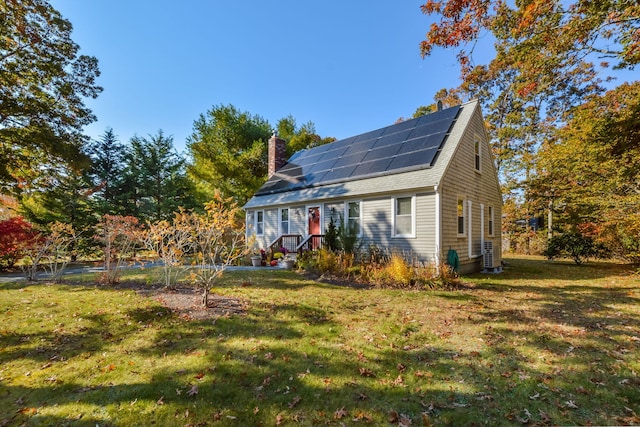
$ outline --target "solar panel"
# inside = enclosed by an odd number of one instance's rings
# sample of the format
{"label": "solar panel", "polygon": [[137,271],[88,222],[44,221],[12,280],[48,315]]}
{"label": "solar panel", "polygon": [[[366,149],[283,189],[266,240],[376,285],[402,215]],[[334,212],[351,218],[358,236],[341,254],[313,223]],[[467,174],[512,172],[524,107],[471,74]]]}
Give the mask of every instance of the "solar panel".
{"label": "solar panel", "polygon": [[316,163],[308,168],[308,172],[311,173],[316,173],[323,170],[328,170],[332,168],[336,162],[336,158],[330,158],[330,159]]}
{"label": "solar panel", "polygon": [[418,166],[429,167],[434,157],[438,150],[437,148],[432,148],[420,151],[396,156],[392,161],[387,170],[401,169]]}
{"label": "solar panel", "polygon": [[362,161],[365,156],[370,152],[364,151],[350,155],[344,156],[337,160],[333,167],[336,168],[349,166],[353,168]]}
{"label": "solar panel", "polygon": [[361,152],[365,152],[371,149],[378,140],[376,139],[372,139],[363,141],[352,143],[347,149],[343,155],[349,155]]}
{"label": "solar panel", "polygon": [[406,140],[411,132],[411,128],[407,130],[386,135],[385,135],[376,140],[373,148],[376,148],[389,145],[401,143]]}
{"label": "solar panel", "polygon": [[340,146],[336,146],[332,149],[327,151],[320,157],[320,161],[323,161],[331,158],[335,159],[341,156],[345,152],[348,147],[339,145]]}
{"label": "solar panel", "polygon": [[258,195],[309,187],[342,180],[368,176],[413,168],[432,166],[461,107],[454,107],[355,136],[298,152],[259,190]]}
{"label": "solar panel", "polygon": [[409,139],[435,134],[444,133],[448,131],[451,122],[447,120],[440,120],[438,121],[414,128],[410,134]]}
{"label": "solar panel", "polygon": [[372,161],[366,162],[361,163],[356,167],[352,176],[362,176],[381,173],[386,171],[393,158],[383,158]]}
{"label": "solar panel", "polygon": [[325,176],[323,177],[323,181],[334,181],[343,179],[347,178],[351,176],[355,168],[354,166],[347,166],[349,167],[337,168],[327,172]]}
{"label": "solar panel", "polygon": [[375,139],[382,135],[382,132],[383,134],[385,128],[380,128],[382,129],[379,129],[362,134],[361,134],[357,136],[356,137],[354,142],[364,141],[372,139]]}
{"label": "solar panel", "polygon": [[364,161],[371,161],[380,159],[384,158],[388,158],[396,155],[402,144],[395,144],[386,146],[371,150],[364,159]]}

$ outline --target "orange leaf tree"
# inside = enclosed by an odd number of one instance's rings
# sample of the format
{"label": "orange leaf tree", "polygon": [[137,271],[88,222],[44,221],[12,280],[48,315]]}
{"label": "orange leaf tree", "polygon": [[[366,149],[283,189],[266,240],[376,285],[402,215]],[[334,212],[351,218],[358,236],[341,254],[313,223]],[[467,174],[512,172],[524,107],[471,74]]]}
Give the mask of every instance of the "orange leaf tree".
{"label": "orange leaf tree", "polygon": [[249,250],[245,242],[245,230],[244,223],[238,219],[240,215],[240,209],[232,198],[224,198],[219,191],[216,191],[212,201],[205,205],[205,211],[203,215],[192,214],[194,239],[194,247],[197,265],[195,275],[197,285],[202,289],[202,302],[207,307],[209,294],[216,282],[223,274],[226,268],[244,256],[248,254]]}

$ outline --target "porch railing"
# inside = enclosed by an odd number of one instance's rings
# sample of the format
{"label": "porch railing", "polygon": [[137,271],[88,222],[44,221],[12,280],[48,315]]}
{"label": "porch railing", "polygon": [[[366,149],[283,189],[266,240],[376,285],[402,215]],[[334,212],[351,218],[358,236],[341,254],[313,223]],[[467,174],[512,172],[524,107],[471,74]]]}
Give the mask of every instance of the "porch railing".
{"label": "porch railing", "polygon": [[283,247],[289,252],[295,253],[302,240],[302,236],[295,234],[289,234],[285,235],[281,235],[269,245],[269,248],[272,253],[280,252]]}
{"label": "porch railing", "polygon": [[302,252],[323,248],[325,241],[324,235],[318,234],[313,234],[308,236],[297,246],[296,251],[299,255]]}

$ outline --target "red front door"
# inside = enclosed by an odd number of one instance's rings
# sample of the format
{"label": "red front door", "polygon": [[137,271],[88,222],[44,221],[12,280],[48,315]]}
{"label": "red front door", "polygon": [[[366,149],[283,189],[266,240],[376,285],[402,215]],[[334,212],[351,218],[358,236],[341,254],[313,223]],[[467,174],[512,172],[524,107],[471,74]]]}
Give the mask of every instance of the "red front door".
{"label": "red front door", "polygon": [[[320,235],[321,231],[320,222],[320,207],[309,207],[308,210],[308,230],[310,235]],[[312,248],[317,249],[320,245],[320,238],[312,238]]]}

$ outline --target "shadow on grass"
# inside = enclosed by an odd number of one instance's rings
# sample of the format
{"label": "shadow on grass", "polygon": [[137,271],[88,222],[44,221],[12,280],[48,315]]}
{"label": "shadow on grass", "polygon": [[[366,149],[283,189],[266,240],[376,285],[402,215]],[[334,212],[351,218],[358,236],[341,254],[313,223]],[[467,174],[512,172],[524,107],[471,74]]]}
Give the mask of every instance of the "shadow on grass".
{"label": "shadow on grass", "polygon": [[[501,280],[479,283],[474,289],[457,292],[406,293],[402,298],[422,298],[428,305],[450,304],[445,316],[451,319],[450,331],[463,336],[460,344],[445,334],[436,335],[437,320],[425,312],[425,331],[411,323],[381,329],[390,308],[367,300],[378,291],[342,290],[364,295],[364,299],[319,301],[336,288],[319,284],[316,299],[263,300],[255,297],[245,316],[222,317],[215,320],[185,322],[156,304],[123,310],[118,320],[98,313],[87,319],[90,326],[52,343],[71,361],[88,348],[95,353],[144,329],[153,329],[142,345],[126,348],[127,355],[149,362],[168,361],[161,369],[125,365],[119,368],[129,375],[126,381],[111,381],[108,372],[94,380],[46,381],[29,386],[0,382],[0,396],[6,407],[0,417],[20,425],[34,417],[19,411],[25,407],[39,408],[72,405],[78,402],[102,408],[103,416],[80,413],[66,417],[42,415],[40,423],[82,425],[88,419],[97,424],[132,425],[144,413],[144,421],[160,424],[273,425],[280,415],[282,424],[300,425],[353,423],[398,424],[399,417],[408,416],[416,426],[420,421],[445,425],[582,424],[627,424],[637,422],[636,413],[640,413],[640,382],[633,372],[640,331],[637,311],[629,310],[640,302],[630,286],[577,285],[547,286]],[[241,273],[220,285],[233,290],[242,281],[251,280],[259,291],[288,293],[315,285],[284,272],[271,276]],[[369,316],[377,315],[363,333],[371,336],[359,342],[351,340],[354,324],[338,320],[338,310],[348,310],[351,317],[374,306]],[[0,336],[1,359],[35,357],[16,348],[24,336]],[[29,341],[46,343],[58,338],[40,332],[27,335]],[[392,315],[404,316],[408,308],[399,303]],[[170,364],[189,357],[189,363]],[[394,292],[382,292],[387,301]]]}

